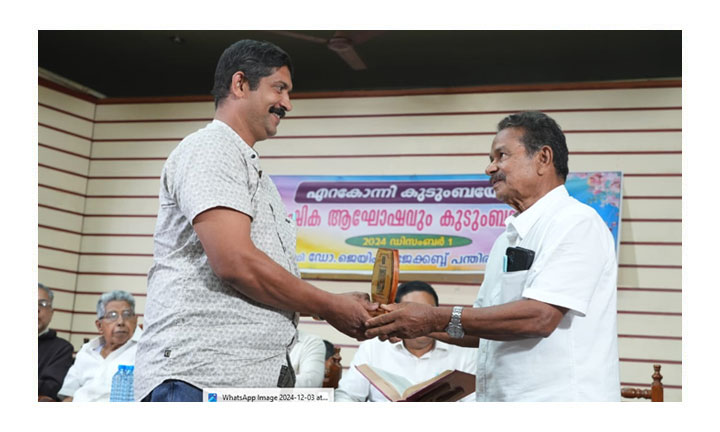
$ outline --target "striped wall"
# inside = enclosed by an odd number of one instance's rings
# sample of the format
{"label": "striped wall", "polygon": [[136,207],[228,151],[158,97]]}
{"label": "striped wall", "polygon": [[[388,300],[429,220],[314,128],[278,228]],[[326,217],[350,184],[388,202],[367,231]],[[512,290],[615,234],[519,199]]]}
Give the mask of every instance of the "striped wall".
{"label": "striped wall", "polygon": [[77,349],[82,341],[77,339],[72,332],[76,306],[77,271],[80,256],[87,187],[94,125],[95,103],[40,85],[38,91],[38,267],[38,280],[54,291],[54,314],[50,327],[58,331],[59,336],[72,341]]}
{"label": "striped wall", "polygon": [[[544,110],[556,119],[567,134],[571,171],[614,170],[624,171],[618,302],[619,343],[622,385],[649,385],[653,363],[662,363],[667,401],[681,401],[682,368],[681,203],[681,91],[678,80],[651,87],[627,83],[592,89],[588,86],[549,91],[513,89],[508,91],[354,97],[294,98],[294,110],[282,121],[278,136],[256,144],[265,171],[275,175],[402,174],[459,174],[483,172],[497,121],[512,112],[530,109]],[[140,315],[144,310],[146,273],[152,262],[152,236],[158,204],[159,177],[165,157],[185,135],[205,125],[213,116],[212,101],[104,101],[95,103],[69,95],[42,81],[39,90],[39,280],[58,291],[53,326],[79,349],[83,338],[94,336],[94,303],[101,292],[122,288],[136,295]],[[452,281],[433,279],[442,304],[471,305],[480,281]],[[302,318],[301,328],[342,346],[343,365],[349,365],[358,343],[324,323]],[[368,291],[368,281],[314,280],[315,285],[332,292]]]}

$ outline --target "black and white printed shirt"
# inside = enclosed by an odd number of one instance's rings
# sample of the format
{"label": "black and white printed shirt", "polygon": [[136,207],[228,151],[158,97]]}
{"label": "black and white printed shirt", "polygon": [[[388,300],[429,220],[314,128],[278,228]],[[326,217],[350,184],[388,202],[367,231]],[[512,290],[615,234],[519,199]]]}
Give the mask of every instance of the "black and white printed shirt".
{"label": "black and white printed shirt", "polygon": [[192,226],[193,219],[202,212],[215,207],[226,207],[246,214],[252,218],[251,238],[255,246],[296,277],[300,275],[295,259],[295,222],[289,218],[278,191],[268,175],[262,173],[258,154],[225,123],[216,120],[185,138],[169,156],[162,171],[158,215],[154,237],[154,263],[149,272],[143,334],[138,347],[135,365],[135,396],[139,401],[166,379],[182,380],[200,388],[276,387],[282,365],[287,365],[287,354],[295,340],[298,316],[296,312],[277,309],[257,302],[245,296],[218,278],[211,268],[201,243]]}

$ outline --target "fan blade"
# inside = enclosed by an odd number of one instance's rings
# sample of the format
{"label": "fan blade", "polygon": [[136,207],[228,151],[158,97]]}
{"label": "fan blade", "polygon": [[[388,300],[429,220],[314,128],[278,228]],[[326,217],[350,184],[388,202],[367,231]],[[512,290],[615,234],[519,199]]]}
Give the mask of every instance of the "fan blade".
{"label": "fan blade", "polygon": [[354,70],[364,70],[368,68],[352,46],[348,46],[348,48],[341,50],[335,50],[342,59]]}
{"label": "fan blade", "polygon": [[322,38],[318,37],[301,33],[289,31],[279,31],[271,30],[270,32],[290,37],[304,40],[317,43],[326,44],[329,40]]}
{"label": "fan blade", "polygon": [[350,39],[355,46],[363,43],[385,32],[385,30],[343,30],[337,31],[334,35],[334,37],[341,37],[345,38]]}

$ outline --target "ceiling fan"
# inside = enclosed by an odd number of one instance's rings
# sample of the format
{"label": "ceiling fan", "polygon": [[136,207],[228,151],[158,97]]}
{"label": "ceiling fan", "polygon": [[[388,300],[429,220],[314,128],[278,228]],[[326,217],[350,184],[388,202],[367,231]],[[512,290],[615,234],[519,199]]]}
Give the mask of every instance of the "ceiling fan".
{"label": "ceiling fan", "polygon": [[337,53],[353,70],[365,70],[367,67],[356,51],[354,47],[384,32],[383,30],[341,30],[335,32],[331,38],[327,39],[302,33],[287,31],[272,31],[275,33],[312,42],[324,44],[331,50]]}

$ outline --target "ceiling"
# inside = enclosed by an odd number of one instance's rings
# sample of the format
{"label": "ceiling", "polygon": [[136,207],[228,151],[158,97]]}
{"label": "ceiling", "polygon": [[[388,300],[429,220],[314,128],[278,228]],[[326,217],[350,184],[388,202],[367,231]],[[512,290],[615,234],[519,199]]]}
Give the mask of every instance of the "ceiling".
{"label": "ceiling", "polygon": [[289,53],[295,66],[294,91],[303,93],[350,90],[383,90],[572,82],[666,78],[680,78],[682,74],[682,32],[658,30],[642,31],[510,31],[390,30],[382,32],[355,46],[355,50],[368,69],[355,71],[335,52],[322,43],[307,39],[312,38],[326,40],[336,35],[334,30],[292,30],[310,38],[306,39],[273,31],[188,31],[184,30],[112,31],[70,31],[40,30],[38,34],[38,67],[73,81],[111,98],[189,96],[208,96],[212,87],[215,65],[224,49],[237,40],[248,38],[273,42]]}

